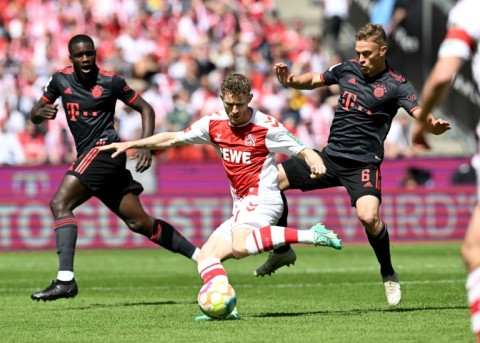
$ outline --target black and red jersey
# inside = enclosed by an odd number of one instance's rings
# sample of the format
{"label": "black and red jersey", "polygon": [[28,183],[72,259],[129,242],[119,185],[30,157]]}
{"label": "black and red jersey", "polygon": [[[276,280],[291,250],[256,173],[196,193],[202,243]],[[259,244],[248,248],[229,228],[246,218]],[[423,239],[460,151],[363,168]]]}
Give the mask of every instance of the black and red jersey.
{"label": "black and red jersey", "polygon": [[96,82],[87,88],[82,83],[78,82],[75,76],[73,67],[66,67],[53,74],[46,85],[42,98],[49,103],[53,103],[58,97],[62,97],[62,102],[66,115],[68,124],[75,141],[77,152],[80,156],[85,149],[94,145],[100,140],[104,140],[106,144],[120,140],[114,128],[114,119],[116,103],[117,99],[127,104],[132,103],[139,94],[128,86],[124,78],[117,74],[100,69],[98,70]]}
{"label": "black and red jersey", "polygon": [[384,141],[390,129],[392,120],[401,106],[410,114],[419,107],[415,90],[407,80],[388,66],[385,70],[374,77],[369,77],[362,73],[358,60],[351,60],[333,66],[321,75],[322,81],[327,85],[339,84],[340,90],[340,96],[331,127],[328,143],[324,150],[328,155],[368,163],[380,164],[384,157]]}

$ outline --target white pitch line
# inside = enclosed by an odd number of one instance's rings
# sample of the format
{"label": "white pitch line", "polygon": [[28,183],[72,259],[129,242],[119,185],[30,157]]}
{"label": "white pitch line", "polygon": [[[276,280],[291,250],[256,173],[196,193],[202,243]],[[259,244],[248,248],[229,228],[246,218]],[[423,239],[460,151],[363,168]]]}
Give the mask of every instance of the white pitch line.
{"label": "white pitch line", "polygon": [[[235,288],[292,288],[307,287],[311,288],[333,286],[346,286],[350,287],[355,286],[374,286],[376,285],[381,286],[381,281],[370,282],[328,282],[306,283],[286,283],[264,284],[235,284]],[[155,286],[144,286],[128,287],[123,286],[113,287],[83,287],[82,290],[105,291],[127,290],[132,291],[139,290],[137,291],[148,290],[171,290],[173,287],[179,289],[188,289],[193,287],[198,288],[198,286],[167,285]],[[413,285],[458,284],[464,284],[466,279],[445,279],[443,280],[413,280],[401,281],[401,285]],[[15,292],[24,291],[32,291],[32,288],[19,288],[15,287]],[[0,288],[0,292],[12,292],[14,288]]]}

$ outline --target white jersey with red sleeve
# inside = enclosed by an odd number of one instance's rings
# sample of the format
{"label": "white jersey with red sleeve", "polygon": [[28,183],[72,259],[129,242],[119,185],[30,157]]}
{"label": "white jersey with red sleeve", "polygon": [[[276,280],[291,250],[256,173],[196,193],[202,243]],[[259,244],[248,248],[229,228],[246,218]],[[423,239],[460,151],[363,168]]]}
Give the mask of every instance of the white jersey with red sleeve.
{"label": "white jersey with red sleeve", "polygon": [[[465,60],[471,60],[475,64],[474,55],[478,52],[480,39],[480,21],[478,17],[480,12],[480,1],[476,0],[459,0],[450,11],[447,24],[447,33],[441,45],[438,53],[439,57],[445,57],[452,56],[459,57]],[[474,77],[477,84],[480,84],[480,68],[474,68]]]}
{"label": "white jersey with red sleeve", "polygon": [[186,144],[211,144],[216,150],[221,159],[231,186],[232,195],[237,198],[242,198],[248,195],[263,194],[270,192],[279,192],[277,177],[278,169],[274,158],[276,153],[286,154],[290,156],[297,154],[306,147],[280,123],[276,119],[257,110],[253,109],[253,113],[249,122],[241,126],[231,126],[227,114],[224,110],[203,117],[184,131],[177,134],[178,140]]}
{"label": "white jersey with red sleeve", "polygon": [[[450,11],[448,21],[448,28],[446,36],[441,45],[438,53],[439,57],[459,57],[466,61],[471,59],[473,76],[477,84],[480,85],[480,56],[478,52],[480,48],[480,21],[478,17],[480,10],[480,1],[476,0],[459,0]],[[475,169],[477,173],[480,173],[480,152],[477,148],[477,152],[472,159],[472,165]],[[477,180],[477,198],[480,202],[480,180]],[[480,137],[480,121],[476,128],[477,137]]]}

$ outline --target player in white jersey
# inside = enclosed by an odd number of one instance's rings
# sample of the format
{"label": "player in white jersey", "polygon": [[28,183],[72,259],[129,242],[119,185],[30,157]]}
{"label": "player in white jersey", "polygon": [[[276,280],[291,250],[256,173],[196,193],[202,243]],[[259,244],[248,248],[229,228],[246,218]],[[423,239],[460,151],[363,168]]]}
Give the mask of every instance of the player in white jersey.
{"label": "player in white jersey", "polygon": [[[317,153],[303,145],[276,119],[248,106],[253,97],[250,82],[246,76],[235,72],[226,76],[222,83],[220,96],[223,102],[224,110],[203,117],[186,130],[179,132],[164,132],[141,140],[111,144],[97,149],[102,150],[116,150],[111,157],[115,157],[130,149],[166,149],[174,146],[196,144],[211,144],[216,150],[221,159],[229,181],[233,200],[232,216],[219,226],[212,234],[202,248],[197,259],[199,273],[204,283],[214,280],[228,280],[226,271],[221,262],[229,258],[239,259],[264,252],[286,244],[299,243],[330,247],[339,250],[343,247],[341,241],[333,231],[327,229],[321,224],[316,224],[309,230],[300,230],[275,225],[280,217],[284,206],[278,184],[278,169],[274,157],[276,153],[294,155],[306,161],[310,168],[312,179],[324,174],[326,170],[322,160]],[[227,319],[238,319],[236,308]],[[210,320],[208,316],[201,315],[196,320]]]}
{"label": "player in white jersey", "polygon": [[[446,98],[451,86],[453,79],[464,63],[469,60],[473,61],[479,58],[478,54],[480,37],[480,21],[478,17],[480,10],[480,0],[459,0],[449,12],[447,33],[439,49],[437,61],[422,90],[422,114],[420,118],[425,122],[428,114]],[[477,341],[480,342],[480,201],[480,178],[477,178],[477,203],[474,207],[461,250],[467,269],[468,275],[466,285],[471,313],[472,328],[477,336]],[[414,129],[413,142],[420,145],[425,144],[424,133],[424,125],[419,125]],[[480,175],[480,152],[473,157],[472,162],[477,171],[477,175]],[[478,68],[473,68],[476,83],[480,85],[480,72]]]}

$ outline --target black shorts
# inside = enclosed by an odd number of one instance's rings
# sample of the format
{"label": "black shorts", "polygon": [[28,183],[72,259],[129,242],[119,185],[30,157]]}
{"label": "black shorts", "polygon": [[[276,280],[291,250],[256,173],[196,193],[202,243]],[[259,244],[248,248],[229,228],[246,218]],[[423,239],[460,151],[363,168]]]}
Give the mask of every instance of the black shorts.
{"label": "black shorts", "polygon": [[67,173],[78,178],[83,185],[91,191],[93,195],[101,200],[108,205],[113,205],[121,199],[125,194],[130,193],[138,195],[143,191],[143,186],[138,182],[134,180],[130,172],[126,167],[126,154],[122,154],[115,158],[111,158],[112,152],[102,152],[92,148],[83,154],[72,164]]}
{"label": "black shorts", "polygon": [[304,160],[294,157],[289,159],[282,163],[284,169],[291,189],[298,189],[304,192],[313,190],[329,188],[339,186],[345,187],[350,197],[352,206],[355,206],[356,201],[361,197],[367,195],[372,195],[377,197],[381,203],[381,174],[379,165],[367,164],[355,161],[338,158],[331,158],[322,152],[318,152],[322,158],[327,169],[327,174],[317,179],[310,179],[310,169]]}

